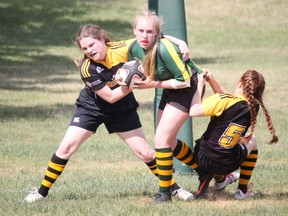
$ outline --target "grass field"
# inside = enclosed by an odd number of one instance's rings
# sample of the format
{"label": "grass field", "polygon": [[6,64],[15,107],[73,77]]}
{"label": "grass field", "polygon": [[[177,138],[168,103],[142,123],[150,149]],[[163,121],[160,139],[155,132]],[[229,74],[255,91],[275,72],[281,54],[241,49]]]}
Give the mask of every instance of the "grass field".
{"label": "grass field", "polygon": [[[81,57],[82,53],[72,42],[71,38],[81,24],[95,23],[107,30],[115,40],[125,39],[133,37],[131,25],[133,18],[138,10],[147,8],[147,0],[132,1],[76,0],[49,1],[37,0],[13,0],[0,2],[0,167],[0,215],[148,215],[254,215],[288,215],[288,193],[287,144],[286,137],[288,117],[287,85],[288,81],[288,2],[284,0],[221,0],[217,1],[207,0],[197,1],[185,0],[185,6],[188,40],[193,60],[203,68],[209,68],[227,89],[232,91],[239,76],[247,69],[254,68],[260,71],[266,78],[266,89],[264,101],[272,117],[280,142],[272,146],[267,145],[270,135],[262,112],[260,112],[255,133],[260,144],[258,161],[253,178],[255,198],[238,202],[232,198],[238,184],[232,185],[220,193],[209,190],[209,199],[185,202],[174,199],[172,204],[149,204],[150,199],[158,189],[158,181],[148,170],[115,135],[108,135],[104,127],[100,127],[96,135],[86,142],[70,160],[63,174],[55,183],[46,199],[37,203],[29,204],[22,202],[31,186],[39,187],[49,160],[57,148],[66,130],[73,111],[74,103],[83,84],[73,60]],[[154,90],[134,91],[140,103],[139,113],[149,142],[153,145],[153,104]],[[198,184],[196,175],[175,175],[177,182],[194,193]],[[204,131],[209,119],[196,117],[193,121],[193,137],[198,139]],[[207,95],[212,94],[208,88]]]}

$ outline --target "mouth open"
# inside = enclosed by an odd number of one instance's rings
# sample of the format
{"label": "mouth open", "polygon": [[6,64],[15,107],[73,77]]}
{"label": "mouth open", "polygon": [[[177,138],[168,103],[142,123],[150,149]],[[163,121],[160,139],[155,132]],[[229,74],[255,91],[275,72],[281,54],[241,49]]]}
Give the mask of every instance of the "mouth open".
{"label": "mouth open", "polygon": [[97,53],[98,52],[94,51],[91,53],[91,57],[94,57]]}

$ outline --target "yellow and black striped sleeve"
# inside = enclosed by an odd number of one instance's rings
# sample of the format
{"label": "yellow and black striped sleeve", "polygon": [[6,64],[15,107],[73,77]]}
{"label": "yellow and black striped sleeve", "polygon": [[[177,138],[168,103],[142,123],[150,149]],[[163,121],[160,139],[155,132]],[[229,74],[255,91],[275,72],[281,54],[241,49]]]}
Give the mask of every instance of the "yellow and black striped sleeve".
{"label": "yellow and black striped sleeve", "polygon": [[208,116],[219,116],[227,109],[238,102],[246,100],[244,97],[239,95],[235,96],[236,95],[225,93],[227,94],[221,94],[217,93],[204,99],[202,102],[202,106],[204,110],[205,115]]}

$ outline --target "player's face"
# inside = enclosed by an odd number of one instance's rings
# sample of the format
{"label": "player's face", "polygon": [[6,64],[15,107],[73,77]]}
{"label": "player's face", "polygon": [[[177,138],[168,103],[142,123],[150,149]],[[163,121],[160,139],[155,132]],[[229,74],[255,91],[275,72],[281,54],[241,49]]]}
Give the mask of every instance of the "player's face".
{"label": "player's face", "polygon": [[94,61],[104,61],[107,53],[107,47],[104,40],[105,39],[101,40],[95,39],[91,37],[84,37],[79,41],[80,47],[84,53],[87,57]]}
{"label": "player's face", "polygon": [[239,81],[236,86],[235,91],[234,93],[237,94],[243,94],[243,90],[241,82]]}
{"label": "player's face", "polygon": [[145,18],[140,18],[134,28],[134,33],[136,37],[137,41],[143,49],[148,50],[152,44],[155,39],[155,38],[157,35],[157,33],[153,21]]}

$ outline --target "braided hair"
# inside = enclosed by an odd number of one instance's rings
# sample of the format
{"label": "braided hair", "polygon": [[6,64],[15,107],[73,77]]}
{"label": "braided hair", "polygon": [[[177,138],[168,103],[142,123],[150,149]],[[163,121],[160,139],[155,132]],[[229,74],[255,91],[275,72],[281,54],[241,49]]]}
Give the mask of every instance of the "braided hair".
{"label": "braided hair", "polygon": [[278,142],[278,138],[275,133],[275,130],[273,125],[272,120],[263,102],[263,95],[265,88],[265,80],[263,76],[258,72],[255,70],[247,70],[242,76],[240,80],[243,90],[243,94],[247,99],[250,112],[251,120],[251,133],[250,135],[246,137],[242,137],[239,142],[242,143],[247,143],[251,138],[256,126],[257,116],[257,108],[259,104],[264,113],[268,128],[272,136],[272,138],[269,143],[269,144],[276,143]]}

